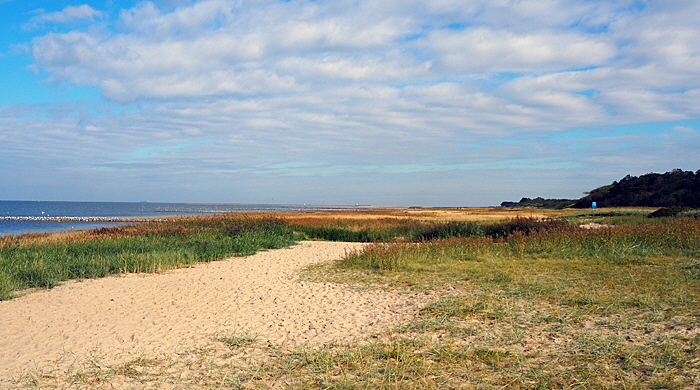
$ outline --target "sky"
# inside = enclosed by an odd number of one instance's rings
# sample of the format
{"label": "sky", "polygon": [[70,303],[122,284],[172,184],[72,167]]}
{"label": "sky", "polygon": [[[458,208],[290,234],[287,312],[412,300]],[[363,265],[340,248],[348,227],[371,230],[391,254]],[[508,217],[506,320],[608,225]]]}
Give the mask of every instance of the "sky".
{"label": "sky", "polygon": [[0,200],[147,201],[157,202],[417,206],[489,206],[526,197],[579,198],[583,193],[622,178],[675,169],[697,171],[700,167],[700,3],[695,0],[381,0],[101,0],[0,0]]}

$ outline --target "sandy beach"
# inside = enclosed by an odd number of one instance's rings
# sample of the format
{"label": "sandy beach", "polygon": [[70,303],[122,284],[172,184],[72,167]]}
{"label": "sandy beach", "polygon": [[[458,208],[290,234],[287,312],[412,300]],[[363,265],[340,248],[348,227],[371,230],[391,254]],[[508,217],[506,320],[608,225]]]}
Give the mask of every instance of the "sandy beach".
{"label": "sandy beach", "polygon": [[298,270],[308,265],[341,258],[347,250],[358,248],[363,244],[324,242],[303,242],[291,248],[262,252],[252,256],[235,258],[157,274],[133,274],[82,281],[72,281],[50,290],[40,290],[12,300],[0,303],[0,386],[28,370],[41,369],[68,353],[74,361],[82,361],[97,353],[117,363],[141,356],[168,355],[209,344],[217,333],[257,335],[257,341],[285,347],[352,341],[371,335],[411,319],[419,305],[424,303],[428,297],[375,290],[356,290],[343,285],[297,281]]}

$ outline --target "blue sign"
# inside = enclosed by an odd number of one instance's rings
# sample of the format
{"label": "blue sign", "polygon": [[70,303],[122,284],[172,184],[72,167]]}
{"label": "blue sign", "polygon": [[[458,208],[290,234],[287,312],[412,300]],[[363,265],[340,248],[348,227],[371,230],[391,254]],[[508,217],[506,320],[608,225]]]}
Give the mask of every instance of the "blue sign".
{"label": "blue sign", "polygon": [[596,202],[592,202],[592,207],[591,205],[592,209],[596,209],[597,205]]}

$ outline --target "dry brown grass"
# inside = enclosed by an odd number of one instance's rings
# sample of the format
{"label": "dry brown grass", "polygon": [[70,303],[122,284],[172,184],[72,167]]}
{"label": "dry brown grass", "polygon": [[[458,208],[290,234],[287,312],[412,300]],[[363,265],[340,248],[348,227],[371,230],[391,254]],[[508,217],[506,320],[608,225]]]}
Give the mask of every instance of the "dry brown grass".
{"label": "dry brown grass", "polygon": [[[499,221],[518,218],[552,218],[569,217],[592,211],[583,209],[563,209],[559,210],[549,209],[517,208],[487,207],[387,207],[357,211],[329,211],[307,212],[287,212],[261,213],[261,215],[273,216],[285,219],[295,224],[318,223],[313,221],[335,220],[340,221],[362,221],[388,219],[397,219],[419,221],[475,221],[480,222]],[[653,211],[655,208],[616,208],[612,209],[605,209],[605,212],[630,212]]]}
{"label": "dry brown grass", "polygon": [[359,220],[363,221],[377,219],[400,219],[430,221],[495,221],[519,217],[530,218],[550,218],[580,213],[580,210],[551,210],[506,208],[494,207],[457,207],[453,208],[443,207],[395,207],[375,210],[357,211],[335,211],[275,213],[275,215],[299,224],[316,220]]}

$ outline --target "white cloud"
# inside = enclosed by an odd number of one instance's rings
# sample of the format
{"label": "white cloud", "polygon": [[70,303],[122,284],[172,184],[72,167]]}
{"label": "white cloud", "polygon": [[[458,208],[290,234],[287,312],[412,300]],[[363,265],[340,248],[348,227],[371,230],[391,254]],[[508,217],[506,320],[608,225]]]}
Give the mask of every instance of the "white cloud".
{"label": "white cloud", "polygon": [[[53,78],[83,85],[98,85],[106,97],[119,101],[152,97],[162,98],[219,95],[232,93],[251,94],[284,90],[295,84],[294,80],[315,69],[323,79],[356,79],[379,78],[402,71],[382,65],[382,60],[388,45],[399,36],[402,30],[403,20],[361,20],[339,16],[326,19],[312,2],[303,7],[293,3],[265,2],[239,9],[232,2],[211,0],[163,14],[153,3],[145,3],[134,9],[122,12],[120,22],[124,32],[118,35],[95,31],[45,35],[34,40],[34,55],[40,65],[51,73]],[[356,64],[357,53],[362,53],[364,64]],[[364,54],[368,50],[380,50],[375,53]],[[284,6],[293,8],[282,13]]]}
{"label": "white cloud", "polygon": [[80,20],[93,20],[104,16],[103,12],[93,9],[90,5],[85,4],[78,6],[67,6],[62,11],[54,12],[46,12],[43,10],[38,10],[36,15],[31,18],[24,26],[25,29],[32,29],[47,23],[58,24],[71,23]]}
{"label": "white cloud", "polygon": [[[161,99],[223,96],[258,97],[278,94],[296,96],[289,101],[326,101],[333,92],[343,95],[346,91],[382,85],[387,90],[400,85],[432,85],[431,94],[404,95],[401,102],[430,111],[440,111],[444,122],[465,120],[465,111],[474,115],[465,121],[474,128],[495,129],[518,122],[521,127],[557,128],[616,121],[684,119],[695,115],[693,88],[698,88],[697,48],[690,39],[697,30],[685,8],[649,6],[650,11],[624,8],[634,6],[634,2],[594,3],[582,1],[444,1],[427,3],[415,1],[377,3],[364,1],[310,2],[282,2],[265,0],[244,4],[227,0],[210,0],[193,3],[183,2],[168,12],[149,1],[121,12],[116,32],[96,29],[44,35],[33,41],[33,53],[39,66],[50,73],[52,80],[99,87],[104,97],[121,102],[153,98]],[[385,116],[392,123],[431,123],[427,121],[394,114]],[[499,73],[513,74],[487,91],[479,91],[479,84],[490,84]],[[376,100],[372,97],[360,97],[355,107],[368,108],[362,99]],[[457,92],[449,90],[454,83],[466,86]],[[470,99],[481,108],[470,107]],[[681,23],[670,23],[679,16]]]}
{"label": "white cloud", "polygon": [[700,48],[696,43],[696,38],[700,33],[700,24],[697,16],[700,12],[700,3],[686,1],[684,2],[650,2],[645,11],[617,20],[612,26],[611,36],[619,43],[619,54],[623,59],[623,63],[626,67],[637,70],[635,83],[642,83],[652,88],[683,89],[700,87],[697,75],[700,68]]}
{"label": "white cloud", "polygon": [[663,138],[670,139],[686,139],[691,138],[696,136],[697,132],[694,128],[686,126],[673,126],[669,131],[661,135]]}
{"label": "white cloud", "polygon": [[614,50],[606,43],[598,39],[584,36],[580,34],[555,32],[519,34],[503,30],[496,31],[486,28],[475,28],[456,31],[448,29],[436,31],[430,34],[425,41],[419,42],[423,49],[433,54],[437,66],[446,72],[453,73],[531,72],[538,72],[570,68],[583,68],[603,64],[614,55]]}

